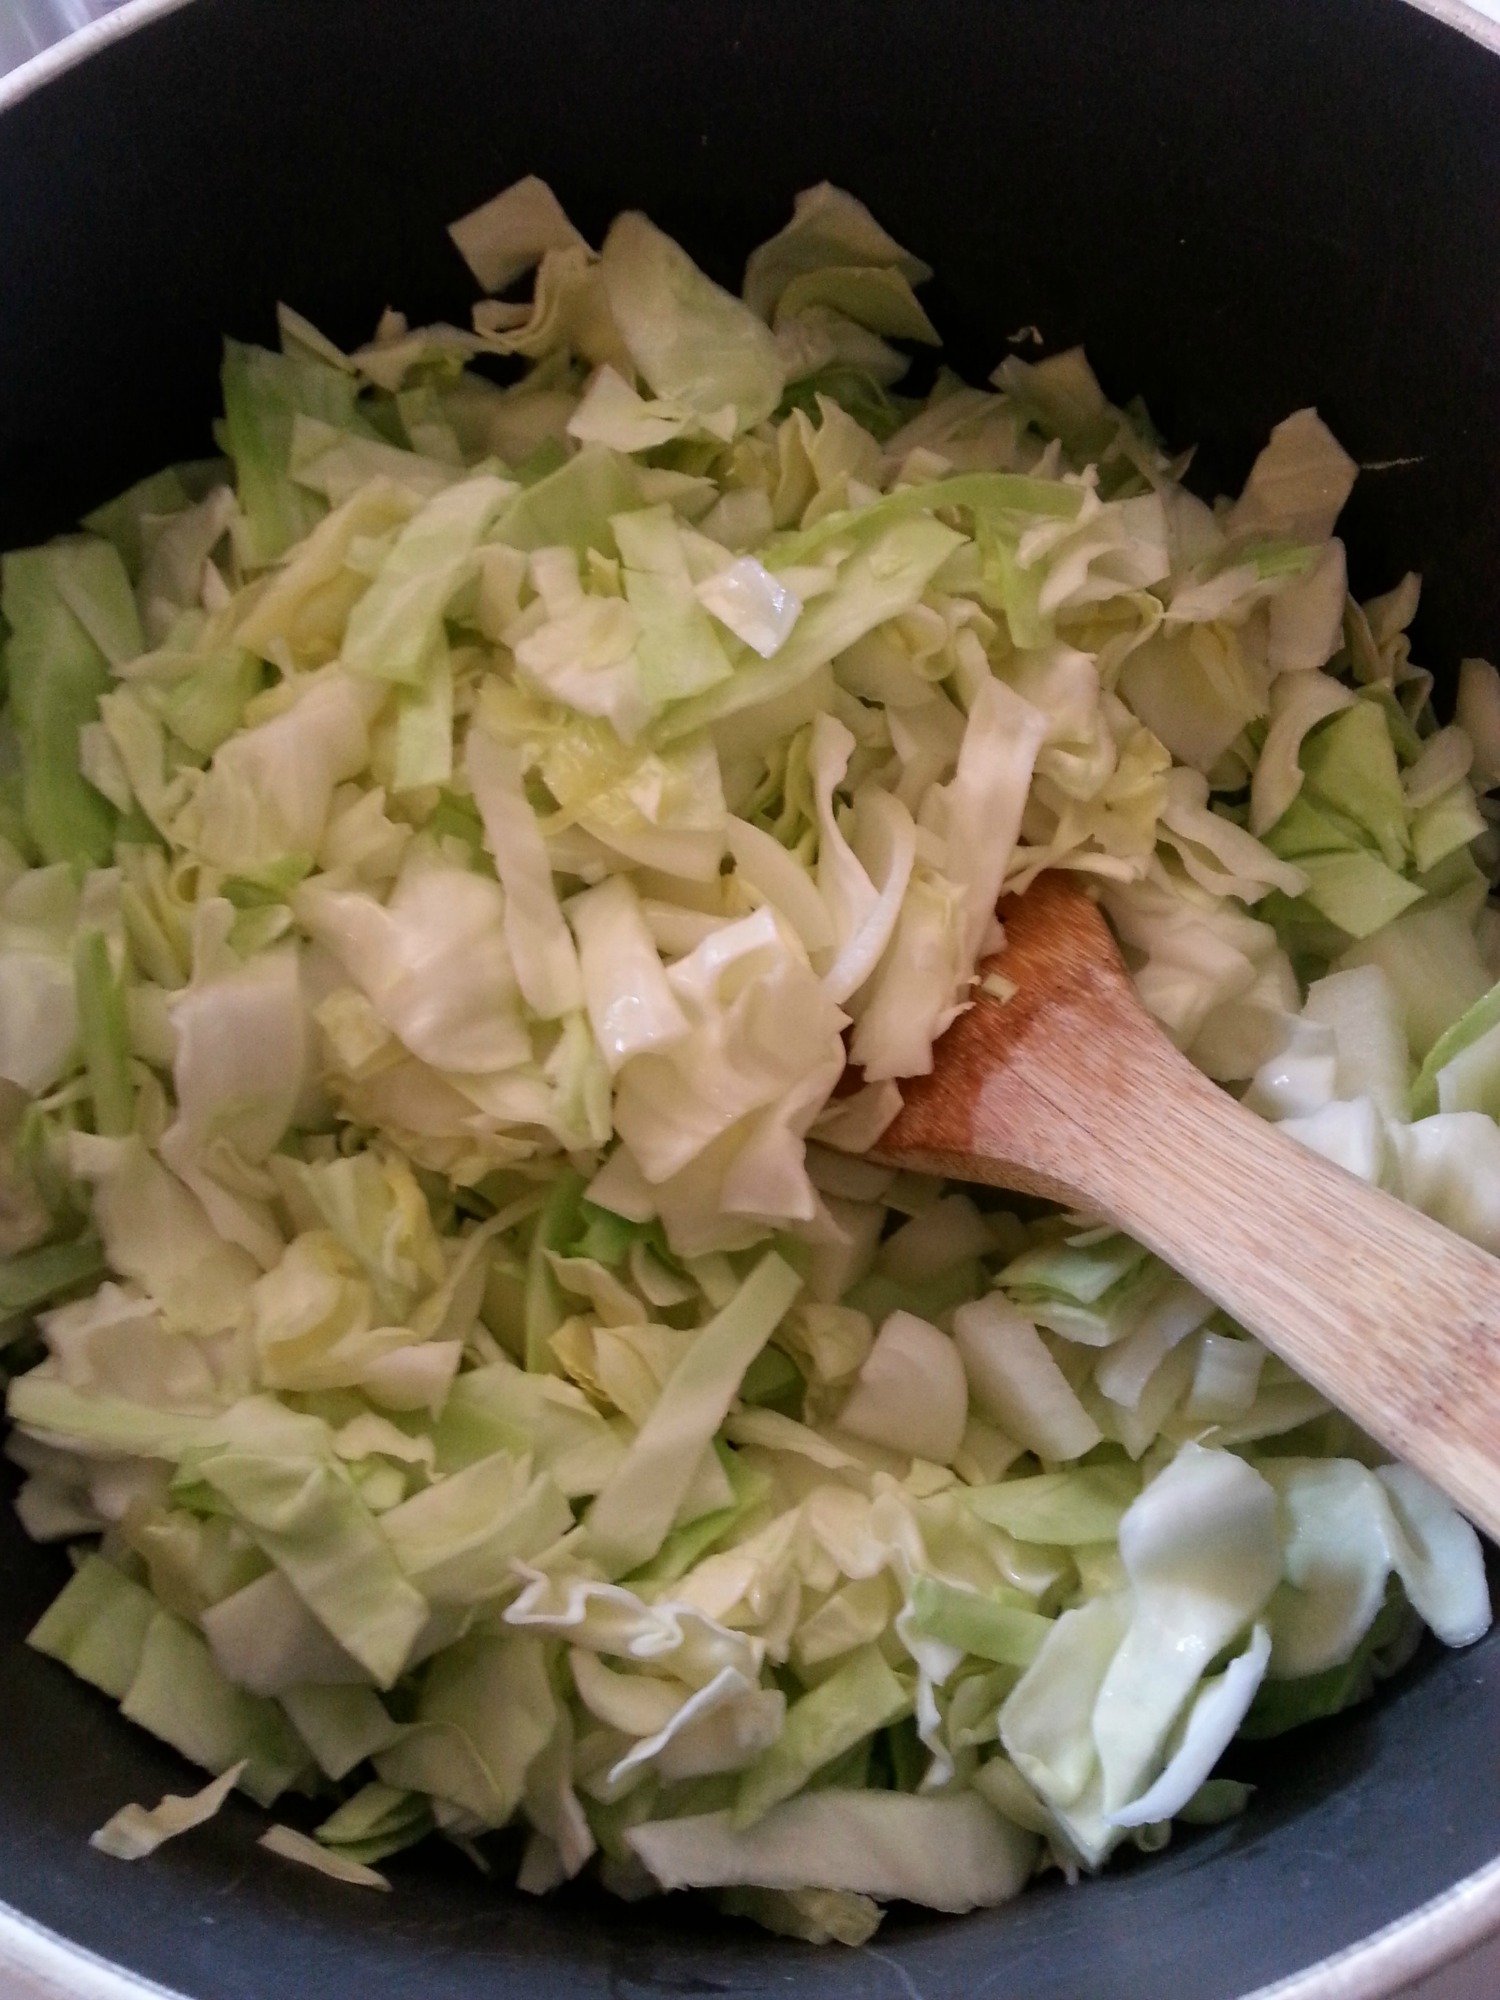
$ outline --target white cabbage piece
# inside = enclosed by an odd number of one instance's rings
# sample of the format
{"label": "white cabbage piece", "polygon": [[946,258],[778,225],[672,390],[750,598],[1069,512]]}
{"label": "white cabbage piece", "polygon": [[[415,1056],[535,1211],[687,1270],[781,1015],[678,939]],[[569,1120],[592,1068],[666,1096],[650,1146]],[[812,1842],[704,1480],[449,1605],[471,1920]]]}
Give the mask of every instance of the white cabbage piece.
{"label": "white cabbage piece", "polygon": [[1273,533],[1308,541],[1326,540],[1352,488],[1358,469],[1313,409],[1304,409],[1286,418],[1273,429],[1270,440],[1258,457],[1227,523],[1232,534]]}
{"label": "white cabbage piece", "polygon": [[536,176],[527,175],[449,226],[448,234],[485,292],[499,294],[541,261],[546,252],[587,245],[568,219],[551,188]]}
{"label": "white cabbage piece", "polygon": [[[1041,1649],[1000,1711],[1000,1738],[1011,1759],[1051,1809],[1064,1839],[1080,1860],[1095,1867],[1117,1842],[1135,1804],[1160,1784],[1168,1797],[1208,1758],[1209,1768],[1238,1723],[1266,1668],[1271,1648],[1263,1637],[1252,1638],[1244,1667],[1219,1689],[1202,1688],[1205,1671],[1225,1646],[1250,1629],[1277,1587],[1282,1561],[1275,1491],[1253,1468],[1229,1452],[1188,1444],[1147,1488],[1121,1521],[1118,1541],[1125,1588],[1093,1598],[1057,1620]],[[1187,1724],[1175,1757],[1167,1757],[1168,1740],[1190,1701],[1203,1704]]]}
{"label": "white cabbage piece", "polygon": [[271,719],[232,736],[219,748],[201,786],[186,810],[189,842],[205,859],[229,871],[247,874],[285,860],[312,857],[322,839],[336,786],[359,776],[369,758],[368,727],[379,701],[379,690],[361,685],[340,668],[331,668],[312,679],[295,701]]}
{"label": "white cabbage piece", "polygon": [[840,1429],[890,1449],[942,1465],[951,1464],[962,1443],[968,1412],[968,1388],[960,1352],[948,1335],[911,1312],[894,1312],[882,1325],[837,1416]]}
{"label": "white cabbage piece", "polygon": [[688,1023],[688,1033],[669,1047],[638,1054],[621,1068],[615,1102],[615,1125],[663,1213],[686,1247],[711,1247],[711,1215],[759,1221],[812,1219],[818,1202],[805,1170],[803,1136],[843,1071],[842,1015],[813,972],[799,943],[767,907],[717,931],[666,971],[666,984]]}
{"label": "white cabbage piece", "polygon": [[319,878],[296,892],[298,912],[310,935],[331,952],[388,1028],[413,1055],[437,1068],[464,1072],[504,1071],[530,1058],[531,1040],[521,1013],[519,988],[506,937],[506,897],[497,883],[466,869],[418,859],[408,862],[384,905],[365,891],[334,888]]}
{"label": "white cabbage piece", "polygon": [[244,1759],[190,1797],[167,1794],[155,1808],[147,1809],[135,1804],[126,1804],[90,1837],[90,1846],[114,1858],[131,1861],[146,1858],[164,1843],[207,1822],[218,1813],[245,1770]]}

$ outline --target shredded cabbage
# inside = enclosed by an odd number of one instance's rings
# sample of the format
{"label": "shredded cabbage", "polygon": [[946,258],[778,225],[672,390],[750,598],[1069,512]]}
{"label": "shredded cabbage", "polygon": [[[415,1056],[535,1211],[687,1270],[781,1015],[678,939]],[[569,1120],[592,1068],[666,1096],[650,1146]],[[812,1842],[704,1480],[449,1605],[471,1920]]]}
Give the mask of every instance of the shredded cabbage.
{"label": "shredded cabbage", "polygon": [[216,1778],[203,1794],[117,1815],[97,1843],[140,1856],[242,1791],[324,1799],[316,1837],[274,1826],[264,1844],[347,1882],[386,1887],[371,1865],[436,1831],[463,1846],[514,1822],[525,1832],[519,1882],[538,1893],[593,1867],[626,1894],[697,1887],[780,1932],[861,1943],[896,1897],[955,1911],[1006,1899],[1048,1858],[1072,1871],[1242,1806],[1246,1787],[1212,1776],[1227,1745],[1344,1706],[1404,1656],[1418,1623],[1461,1646],[1490,1619],[1480,1544],[1451,1508],[1138,1245],[1079,1216],[1033,1218],[860,1161],[974,989],[1000,895],[1064,866],[1098,887],[1146,1004],[1196,1063],[1298,1137],[1500,1254],[1500,925],[1485,904],[1500,753],[1500,677],[1465,662],[1456,725],[1438,730],[1406,635],[1417,583],[1357,605],[1334,528],[1356,469],[1312,410],[1280,424],[1232,503],[1196,499],[1140,412],[1113,408],[1078,351],[906,395],[902,344],[937,338],[914,290],[931,274],[846,193],[816,187],[728,293],[642,215],[621,216],[596,252],[532,178],[453,226],[454,244],[491,295],[536,271],[532,302],[482,298],[471,331],[386,319],[352,357],[283,310],[281,351],[226,347],[221,460],[167,470],[0,569],[0,1308],[23,1524],[79,1546],[77,1569],[30,1639]]}

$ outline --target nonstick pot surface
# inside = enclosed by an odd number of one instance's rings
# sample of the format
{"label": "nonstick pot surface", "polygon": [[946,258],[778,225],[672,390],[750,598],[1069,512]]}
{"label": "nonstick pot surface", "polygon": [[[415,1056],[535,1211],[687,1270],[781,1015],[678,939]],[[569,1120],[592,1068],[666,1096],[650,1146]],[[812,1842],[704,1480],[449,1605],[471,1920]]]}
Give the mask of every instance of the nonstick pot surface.
{"label": "nonstick pot surface", "polygon": [[[826,176],[853,190],[939,271],[932,304],[955,364],[981,376],[1030,323],[1055,347],[1083,338],[1112,394],[1141,393],[1174,443],[1201,439],[1200,484],[1233,488],[1274,420],[1314,401],[1368,472],[1345,519],[1358,589],[1386,589],[1410,566],[1427,576],[1416,651],[1450,681],[1459,655],[1500,647],[1500,510],[1493,502],[1500,423],[1500,59],[1395,0],[816,0],[531,0],[193,0],[46,85],[0,118],[0,547],[40,538],[161,461],[202,451],[214,405],[219,334],[269,338],[279,296],[344,340],[365,337],[382,307],[463,319],[471,290],[441,225],[523,172],[543,173],[590,234],[622,206],[641,205],[725,279],[785,217],[794,191]],[[127,1868],[89,1851],[86,1835],[120,1803],[184,1787],[186,1767],[20,1640],[65,1572],[62,1556],[27,1544],[6,1507],[0,1525],[0,1895],[49,1928],[198,2000],[499,2000],[499,1996],[759,1994],[987,2000],[1231,2000],[1369,1935],[1500,1854],[1500,1635],[1461,1655],[1427,1654],[1367,1709],[1284,1740],[1243,1767],[1261,1786],[1245,1818],[1071,1892],[1054,1878],[1008,1909],[958,1921],[897,1914],[863,1952],[816,1951],[717,1921],[684,1898],[629,1909],[580,1892],[539,1905],[435,1853],[396,1861],[389,1899],[343,1890],[267,1857],[252,1844],[265,1818],[243,1802],[149,1863]]]}

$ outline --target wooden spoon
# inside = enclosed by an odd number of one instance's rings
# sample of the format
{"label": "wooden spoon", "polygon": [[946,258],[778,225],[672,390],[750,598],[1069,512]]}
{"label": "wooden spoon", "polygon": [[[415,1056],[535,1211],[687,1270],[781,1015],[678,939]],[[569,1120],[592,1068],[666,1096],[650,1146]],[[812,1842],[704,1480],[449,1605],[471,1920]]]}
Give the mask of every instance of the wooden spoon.
{"label": "wooden spoon", "polygon": [[884,1163],[1041,1195],[1102,1217],[1140,1241],[1258,1337],[1397,1456],[1426,1474],[1492,1537],[1500,1537],[1500,1260],[1301,1146],[1240,1106],[1178,1052],[1142,1007],[1102,913],[1082,890],[1055,872],[1001,906],[1007,945],[981,969],[1001,972],[1018,990],[1004,1003],[977,987],[975,1001],[938,1042],[933,1073],[903,1083],[904,1107],[873,1154]]}

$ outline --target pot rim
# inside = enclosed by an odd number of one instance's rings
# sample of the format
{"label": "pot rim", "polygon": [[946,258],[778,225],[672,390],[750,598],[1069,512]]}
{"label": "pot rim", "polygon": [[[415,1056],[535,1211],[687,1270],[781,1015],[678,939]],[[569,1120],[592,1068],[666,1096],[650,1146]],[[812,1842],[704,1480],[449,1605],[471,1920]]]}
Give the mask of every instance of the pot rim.
{"label": "pot rim", "polygon": [[[1242,2000],[1394,2000],[1415,1982],[1454,1964],[1500,1930],[1500,1859],[1494,1861],[1380,1931],[1311,1967],[1244,1996]],[[189,2000],[187,1995],[116,1966],[0,1901],[0,1984],[11,2000]],[[186,0],[166,0],[166,6],[184,4]],[[156,8],[159,0],[141,0]]]}
{"label": "pot rim", "polygon": [[[1391,2000],[1404,1987],[1447,1966],[1500,1930],[1500,1861],[1499,1857],[1381,1930],[1314,1965],[1244,1996],[1244,2000]],[[5,1991],[17,2000],[187,2000],[187,1996],[111,1964],[0,1900],[0,1967]],[[0,116],[109,45],[189,4],[189,0],[127,0],[124,5],[43,50],[0,79]],[[1401,0],[1435,18],[1500,57],[1500,18],[1489,17],[1461,0]]]}

